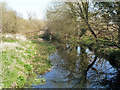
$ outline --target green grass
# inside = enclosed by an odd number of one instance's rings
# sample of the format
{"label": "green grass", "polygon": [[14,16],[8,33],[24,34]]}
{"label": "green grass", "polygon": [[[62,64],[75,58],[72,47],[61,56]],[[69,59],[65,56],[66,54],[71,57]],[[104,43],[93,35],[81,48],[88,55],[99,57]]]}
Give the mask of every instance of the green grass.
{"label": "green grass", "polygon": [[0,87],[5,88],[7,88],[12,87],[12,86],[21,88],[27,86],[29,87],[30,86],[33,84],[40,84],[38,85],[45,83],[45,79],[43,78],[37,78],[36,74],[42,74],[48,70],[51,66],[50,61],[48,57],[51,53],[55,51],[55,47],[51,45],[47,42],[43,42],[33,41],[28,40],[24,41],[11,38],[8,38],[10,39],[3,37],[5,38],[1,40],[4,42],[8,42],[12,43],[16,42],[20,44],[22,46],[9,49],[10,48],[5,48],[2,52],[2,57],[1,55],[2,61],[2,67],[3,71],[2,75],[3,79],[2,82],[3,86],[0,86]]}
{"label": "green grass", "polygon": [[2,37],[2,40],[5,42],[17,42],[18,40],[14,38],[9,37],[9,38]]}

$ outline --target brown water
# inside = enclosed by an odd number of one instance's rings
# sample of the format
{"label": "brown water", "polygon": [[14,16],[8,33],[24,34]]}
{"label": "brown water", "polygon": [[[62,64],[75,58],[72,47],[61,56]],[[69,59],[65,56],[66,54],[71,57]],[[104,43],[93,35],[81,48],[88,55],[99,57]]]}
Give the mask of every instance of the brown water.
{"label": "brown water", "polygon": [[112,88],[116,87],[119,88],[120,84],[120,80],[119,75],[120,75],[116,69],[117,68],[113,68],[109,62],[103,58],[97,58],[97,60],[93,66],[93,67],[88,70],[86,77],[84,73],[89,64],[94,60],[92,59],[96,56],[88,49],[82,49],[78,48],[77,52],[76,50],[68,51],[70,50],[62,51],[64,50],[59,50],[52,54],[50,56],[51,64],[54,66],[51,69],[51,71],[44,74],[45,75],[40,75],[40,76],[45,78],[46,80],[46,84],[42,85],[33,85],[34,88]]}

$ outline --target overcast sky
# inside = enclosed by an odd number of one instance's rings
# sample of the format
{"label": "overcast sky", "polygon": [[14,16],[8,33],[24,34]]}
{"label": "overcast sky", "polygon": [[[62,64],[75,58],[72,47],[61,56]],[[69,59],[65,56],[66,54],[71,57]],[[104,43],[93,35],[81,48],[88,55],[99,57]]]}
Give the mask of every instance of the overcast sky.
{"label": "overcast sky", "polygon": [[27,13],[27,12],[31,12],[30,11],[34,13],[36,13],[36,17],[39,19],[43,19],[45,14],[45,9],[46,9],[48,5],[51,0],[2,0],[2,1],[7,3],[7,6],[11,8],[19,13],[20,13],[24,16],[22,17],[27,19],[28,18]]}

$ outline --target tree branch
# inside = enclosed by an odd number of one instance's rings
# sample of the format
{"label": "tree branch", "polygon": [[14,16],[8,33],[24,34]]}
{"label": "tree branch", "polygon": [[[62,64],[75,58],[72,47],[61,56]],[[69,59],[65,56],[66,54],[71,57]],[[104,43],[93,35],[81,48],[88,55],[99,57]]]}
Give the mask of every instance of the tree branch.
{"label": "tree branch", "polygon": [[85,75],[87,75],[87,73],[92,66],[93,66],[97,59],[97,55],[96,55],[93,61],[87,68],[85,72]]}

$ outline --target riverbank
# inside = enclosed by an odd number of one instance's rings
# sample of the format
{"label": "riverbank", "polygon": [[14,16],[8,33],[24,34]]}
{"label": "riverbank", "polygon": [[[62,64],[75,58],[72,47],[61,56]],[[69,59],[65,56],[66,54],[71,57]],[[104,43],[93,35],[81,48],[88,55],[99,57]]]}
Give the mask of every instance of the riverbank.
{"label": "riverbank", "polygon": [[95,50],[95,46],[97,49],[96,55],[100,57],[98,58],[104,58],[110,62],[112,66],[116,68],[120,68],[120,49],[119,47],[120,45],[115,42],[117,41],[110,41],[109,39],[105,39],[99,38],[97,39],[97,43],[96,43],[94,38],[89,36],[83,36],[83,38],[82,36],[78,42],[77,40],[75,45],[75,43],[69,43],[69,45],[67,48],[67,42],[58,42],[62,39],[59,40],[59,39],[56,41],[55,41],[56,39],[51,40],[52,43],[52,40],[54,44],[55,43],[56,47],[60,48],[60,46],[63,50],[67,50],[67,49],[71,50],[75,49],[73,50],[77,49],[78,46],[85,48],[89,48],[89,50],[94,52]]}
{"label": "riverbank", "polygon": [[18,34],[6,34],[2,35],[2,41],[0,47],[2,51],[1,52],[1,61],[2,59],[1,68],[2,66],[1,75],[1,82],[0,87],[3,88],[11,88],[9,87],[17,88],[28,87],[32,85],[33,84],[40,84],[38,85],[45,83],[45,82],[44,78],[37,78],[37,75],[45,73],[51,66],[49,59],[49,57],[48,57],[51,53],[55,51],[55,47],[52,45],[50,45],[50,43],[43,40],[40,40],[42,38],[38,38],[40,39],[38,40],[34,39],[27,39],[24,35]]}
{"label": "riverbank", "polygon": [[95,51],[95,47],[97,47],[97,53],[96,53],[98,57],[99,55],[99,58],[104,58],[109,61],[112,66],[119,69],[120,67],[120,48],[119,47],[120,45],[118,44],[114,41],[106,40],[100,38],[96,39],[98,40],[96,46],[95,43],[96,43],[94,39],[92,37],[87,36],[83,37],[80,41],[80,44],[87,47],[92,51]]}

